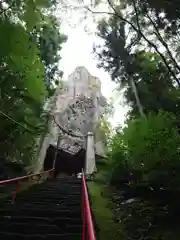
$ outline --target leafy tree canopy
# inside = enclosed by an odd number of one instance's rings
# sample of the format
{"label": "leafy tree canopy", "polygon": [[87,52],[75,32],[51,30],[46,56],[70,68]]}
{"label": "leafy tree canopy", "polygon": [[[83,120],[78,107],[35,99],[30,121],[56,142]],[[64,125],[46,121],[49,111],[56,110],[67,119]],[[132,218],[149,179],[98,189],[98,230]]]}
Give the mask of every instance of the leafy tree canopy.
{"label": "leafy tree canopy", "polygon": [[52,11],[56,2],[51,0],[21,1],[8,0],[0,3],[0,42],[1,46],[0,53],[0,98],[1,102],[0,106],[1,134],[0,138],[1,158],[11,161],[14,161],[31,165],[36,157],[36,152],[38,144],[38,139],[42,133],[46,131],[46,121],[42,115],[44,102],[53,90],[56,82],[60,79],[62,75],[57,67],[60,57],[61,44],[66,40],[65,36],[59,32],[59,28],[60,24],[54,16]]}

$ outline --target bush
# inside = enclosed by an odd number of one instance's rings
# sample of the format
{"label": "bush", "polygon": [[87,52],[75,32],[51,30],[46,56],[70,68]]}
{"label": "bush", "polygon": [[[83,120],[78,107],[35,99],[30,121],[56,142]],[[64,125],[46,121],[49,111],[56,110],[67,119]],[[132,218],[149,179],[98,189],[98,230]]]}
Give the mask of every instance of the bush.
{"label": "bush", "polygon": [[129,121],[123,131],[117,132],[111,140],[109,153],[112,161],[112,179],[115,175],[120,176],[124,170],[131,173],[129,178],[134,170],[137,173],[135,179],[131,176],[130,180],[135,180],[140,184],[144,183],[151,186],[169,188],[178,188],[180,185],[180,174],[179,176],[180,166],[179,152],[180,150],[180,137],[175,122],[175,117],[168,113],[164,112],[160,112],[156,115],[151,113],[147,118],[143,117]]}

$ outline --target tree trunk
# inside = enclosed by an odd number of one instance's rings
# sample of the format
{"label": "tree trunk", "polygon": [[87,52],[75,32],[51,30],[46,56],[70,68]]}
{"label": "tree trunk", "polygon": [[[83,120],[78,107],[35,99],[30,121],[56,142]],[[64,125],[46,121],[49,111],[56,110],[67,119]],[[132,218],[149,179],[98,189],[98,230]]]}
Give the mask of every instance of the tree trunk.
{"label": "tree trunk", "polygon": [[138,94],[136,86],[134,82],[133,77],[130,77],[130,81],[132,88],[132,90],[134,94],[136,102],[139,112],[141,116],[145,117],[145,116],[142,105],[141,104]]}

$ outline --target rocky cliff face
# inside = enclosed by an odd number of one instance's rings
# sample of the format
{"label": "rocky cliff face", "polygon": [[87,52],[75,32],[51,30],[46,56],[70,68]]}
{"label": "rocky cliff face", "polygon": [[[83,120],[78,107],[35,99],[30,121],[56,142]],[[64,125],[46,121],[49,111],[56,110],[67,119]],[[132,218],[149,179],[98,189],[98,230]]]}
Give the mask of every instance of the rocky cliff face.
{"label": "rocky cliff face", "polygon": [[[54,95],[46,105],[46,110],[51,112],[55,116],[55,120],[57,124],[50,122],[50,134],[46,138],[42,147],[42,152],[40,153],[39,162],[42,162],[43,157],[45,154],[45,149],[48,149],[49,144],[56,145],[57,143],[58,136],[61,135],[61,139],[59,147],[65,150],[73,153],[79,150],[79,148],[85,148],[86,144],[86,139],[84,136],[89,132],[93,132],[95,137],[95,143],[96,153],[100,155],[104,155],[104,150],[103,141],[98,136],[98,132],[96,126],[100,119],[106,104],[106,100],[103,96],[101,92],[101,83],[99,79],[93,76],[83,67],[77,67],[73,73],[68,77],[68,80],[63,82],[62,87],[57,89]],[[60,130],[57,126],[58,123],[64,130],[80,137],[73,137]]]}

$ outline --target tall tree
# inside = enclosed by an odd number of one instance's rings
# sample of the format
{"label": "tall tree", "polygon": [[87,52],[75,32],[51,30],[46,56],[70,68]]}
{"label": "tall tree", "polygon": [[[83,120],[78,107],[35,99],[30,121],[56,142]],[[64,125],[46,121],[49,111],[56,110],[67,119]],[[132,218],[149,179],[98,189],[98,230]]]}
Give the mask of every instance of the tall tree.
{"label": "tall tree", "polygon": [[[40,26],[47,25],[53,27],[54,21],[46,25],[44,19],[46,18],[50,19],[51,12],[50,10],[55,2],[56,1],[34,1],[28,0],[14,1],[8,0],[0,3],[0,32],[1,30],[0,41],[1,46],[0,53],[0,98],[1,102],[0,107],[0,116],[1,124],[0,129],[1,133],[0,140],[0,146],[1,150],[0,157],[10,161],[23,162],[27,165],[31,165],[35,159],[35,155],[37,144],[37,138],[47,127],[42,116],[44,102],[48,95],[49,89],[44,78],[47,67],[49,63],[44,67],[45,63],[41,53],[47,51],[47,45],[40,43],[37,39],[32,37],[35,31],[40,32],[41,30]],[[51,60],[56,58],[61,47],[57,46],[60,42],[57,42],[55,50],[51,50],[50,63],[55,63]],[[57,23],[55,27],[54,35],[60,36]],[[46,40],[51,38],[53,34],[46,36]],[[45,33],[41,33],[42,40]],[[40,33],[36,34],[40,37]],[[50,50],[46,52],[49,54]]]}
{"label": "tall tree", "polygon": [[104,46],[96,46],[95,50],[100,62],[99,66],[102,67],[111,74],[112,80],[120,83],[126,89],[125,94],[128,103],[130,103],[132,107],[132,112],[133,116],[139,113],[142,115],[150,111],[154,111],[156,112],[161,108],[178,114],[179,104],[179,90],[174,86],[171,74],[158,54],[144,50],[136,48],[139,44],[137,36],[131,37],[129,40],[129,33],[125,31],[125,23],[121,21],[118,17],[112,16],[110,19],[101,21],[98,26],[98,36],[104,40]]}
{"label": "tall tree", "polygon": [[54,15],[50,14],[50,15],[46,16],[45,21],[44,21],[37,27],[33,30],[33,36],[36,40],[37,43],[40,50],[40,58],[43,63],[44,63],[45,69],[45,83],[49,93],[49,96],[53,94],[55,89],[55,85],[59,85],[58,84],[61,79],[63,75],[63,72],[59,70],[59,69],[58,65],[61,58],[60,53],[61,48],[62,50],[62,45],[67,39],[66,35],[60,33],[59,29],[60,27],[60,23],[56,17]]}
{"label": "tall tree", "polygon": [[[104,11],[102,12],[92,8],[91,9],[92,5],[86,6],[84,8],[94,14],[105,14],[110,17],[113,16],[119,19],[119,22],[126,24],[126,30],[129,31],[129,42],[133,42],[134,48],[146,49],[148,51],[152,51],[157,53],[161,58],[170,74],[171,77],[179,87],[180,85],[179,76],[180,68],[178,59],[179,57],[179,28],[177,27],[179,23],[179,17],[177,13],[176,17],[176,21],[169,18],[163,7],[159,8],[159,12],[148,2],[155,2],[153,1],[145,1],[131,0],[115,1],[107,0],[108,7],[109,11]],[[94,5],[100,4],[103,1],[94,1]],[[177,1],[176,3],[175,7],[178,7]]]}
{"label": "tall tree", "polygon": [[112,79],[112,80],[124,82],[125,78],[127,81],[127,74],[128,76],[128,80],[134,95],[139,112],[144,117],[144,113],[142,105],[140,101],[137,89],[133,78],[133,74],[132,67],[130,63],[132,61],[132,57],[130,56],[128,46],[126,49],[126,42],[125,25],[123,22],[119,22],[117,17],[113,17],[115,18],[110,18],[109,21],[102,20],[98,26],[98,36],[104,39],[105,41],[105,46],[103,46],[102,50],[100,46],[100,52],[97,51],[99,50],[97,47],[95,50],[98,56],[100,61],[100,65],[98,66],[105,68],[105,71],[106,70],[111,73]]}

